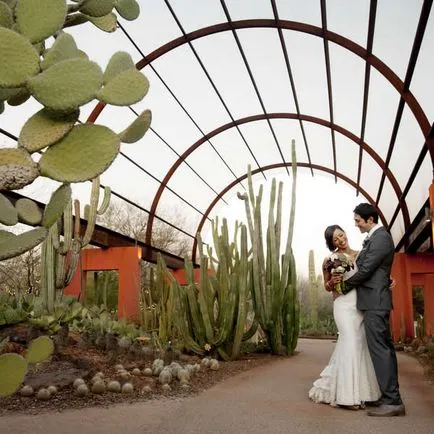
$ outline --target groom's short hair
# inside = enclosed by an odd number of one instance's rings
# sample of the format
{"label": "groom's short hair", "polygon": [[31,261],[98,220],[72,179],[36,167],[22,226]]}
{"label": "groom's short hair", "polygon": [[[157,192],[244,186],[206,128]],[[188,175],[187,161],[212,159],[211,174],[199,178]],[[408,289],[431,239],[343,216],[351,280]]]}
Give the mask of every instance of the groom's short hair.
{"label": "groom's short hair", "polygon": [[372,205],[368,203],[361,203],[352,211],[356,214],[357,214],[361,217],[366,221],[371,217],[373,218],[373,222],[378,224],[378,212],[376,208]]}

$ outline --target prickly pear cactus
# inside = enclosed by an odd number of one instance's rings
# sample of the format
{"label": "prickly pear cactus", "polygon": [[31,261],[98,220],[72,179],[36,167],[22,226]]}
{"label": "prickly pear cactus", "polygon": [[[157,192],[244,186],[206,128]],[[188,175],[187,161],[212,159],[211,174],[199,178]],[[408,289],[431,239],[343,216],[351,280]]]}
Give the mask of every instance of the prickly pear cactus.
{"label": "prickly pear cactus", "polygon": [[31,343],[27,351],[26,356],[26,360],[30,363],[37,363],[42,361],[50,357],[54,350],[54,345],[52,340],[47,336],[40,336]]}
{"label": "prickly pear cactus", "polygon": [[[12,226],[19,222],[43,226],[18,236],[0,237],[0,259],[13,257],[40,243],[47,235],[47,230],[56,223],[70,199],[70,183],[95,179],[111,165],[119,152],[121,143],[132,143],[140,140],[150,127],[151,114],[148,109],[119,134],[105,126],[89,124],[79,125],[80,107],[92,101],[101,101],[107,104],[120,105],[130,105],[141,101],[148,92],[149,83],[146,77],[137,70],[131,56],[124,52],[114,53],[104,70],[79,49],[73,37],[64,30],[70,27],[89,22],[105,32],[115,31],[117,26],[117,14],[128,20],[135,20],[141,11],[137,0],[87,0],[70,2],[66,0],[0,0],[0,115],[3,111],[26,102],[31,96],[42,104],[43,108],[23,122],[17,148],[0,148],[0,190],[11,190],[20,189],[30,184],[41,175],[65,183],[55,193],[41,219],[38,207],[30,201],[17,203],[16,207],[0,195],[0,223]],[[33,158],[33,153],[42,153],[41,159]]]}
{"label": "prickly pear cactus", "polygon": [[0,397],[8,396],[14,393],[18,390],[24,379],[27,369],[27,363],[25,359],[19,355],[14,353],[9,353],[0,355]]}
{"label": "prickly pear cactus", "polygon": [[37,363],[46,359],[52,354],[54,347],[52,340],[46,336],[40,336],[31,343],[29,347],[25,358],[15,353],[7,353],[0,356],[0,397],[8,396],[16,392],[20,387],[23,381],[27,371],[29,363]]}

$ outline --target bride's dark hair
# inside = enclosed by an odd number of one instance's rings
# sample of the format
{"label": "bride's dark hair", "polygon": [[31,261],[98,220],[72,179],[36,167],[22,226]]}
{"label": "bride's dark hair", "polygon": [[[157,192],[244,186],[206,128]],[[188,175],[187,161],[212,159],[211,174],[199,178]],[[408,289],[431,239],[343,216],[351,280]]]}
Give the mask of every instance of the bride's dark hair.
{"label": "bride's dark hair", "polygon": [[327,246],[330,251],[333,251],[337,248],[334,246],[333,239],[333,235],[336,229],[340,230],[345,233],[345,231],[338,225],[331,225],[326,228],[324,234],[325,239],[326,243]]}

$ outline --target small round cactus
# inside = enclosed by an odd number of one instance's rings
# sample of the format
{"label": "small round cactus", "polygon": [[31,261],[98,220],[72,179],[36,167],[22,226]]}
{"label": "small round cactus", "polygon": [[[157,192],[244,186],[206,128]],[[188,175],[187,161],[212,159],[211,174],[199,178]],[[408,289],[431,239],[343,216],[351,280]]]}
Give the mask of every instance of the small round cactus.
{"label": "small round cactus", "polygon": [[81,396],[85,396],[89,394],[89,389],[87,385],[83,383],[84,384],[80,384],[76,389],[76,391],[77,395]]}
{"label": "small round cactus", "polygon": [[123,365],[122,364],[118,364],[114,366],[114,368],[116,371],[120,371],[125,370]]}
{"label": "small round cactus", "polygon": [[145,385],[141,390],[141,394],[148,394],[152,392],[152,390],[151,386],[147,385]]}
{"label": "small round cactus", "polygon": [[131,375],[138,376],[142,373],[141,372],[139,368],[134,368],[131,373],[133,374]]}
{"label": "small round cactus", "polygon": [[51,396],[51,394],[49,390],[45,388],[41,388],[37,393],[37,399],[47,401],[45,400],[49,400]]}
{"label": "small round cactus", "polygon": [[201,362],[201,365],[205,367],[209,367],[210,363],[210,359],[208,358],[203,358]]}
{"label": "small round cactus", "polygon": [[123,392],[121,393],[127,394],[132,393],[134,390],[133,385],[130,383],[125,383],[122,387],[121,391]]}
{"label": "small round cactus", "polygon": [[76,390],[80,385],[84,385],[85,383],[85,382],[82,378],[78,378],[74,380],[73,385],[73,386]]}
{"label": "small round cactus", "polygon": [[114,393],[120,393],[121,391],[121,386],[119,382],[117,381],[110,381],[107,386],[107,390]]}
{"label": "small round cactus", "polygon": [[189,372],[185,369],[180,369],[177,374],[177,377],[180,382],[184,381],[188,381],[190,377],[190,376]]}
{"label": "small round cactus", "polygon": [[54,385],[49,385],[51,386],[47,386],[49,387],[47,388],[51,395],[53,395],[57,394],[58,390],[56,386]]}
{"label": "small round cactus", "polygon": [[33,387],[29,385],[24,385],[19,392],[21,396],[25,397],[29,397],[33,395],[34,393]]}
{"label": "small round cactus", "polygon": [[215,359],[211,359],[209,367],[212,370],[218,370],[220,366],[219,367],[219,362]]}
{"label": "small round cactus", "polygon": [[167,384],[163,384],[162,387],[163,392],[168,392],[172,390],[170,385],[166,383]]}
{"label": "small round cactus", "polygon": [[165,384],[169,384],[172,380],[172,374],[170,370],[166,368],[164,369],[163,369],[159,375],[159,382],[164,385]]}
{"label": "small round cactus", "polygon": [[146,368],[143,370],[143,374],[148,377],[152,376],[152,369],[150,368]]}
{"label": "small round cactus", "polygon": [[102,394],[104,393],[106,389],[105,384],[102,380],[94,382],[91,388],[92,393],[97,394]]}

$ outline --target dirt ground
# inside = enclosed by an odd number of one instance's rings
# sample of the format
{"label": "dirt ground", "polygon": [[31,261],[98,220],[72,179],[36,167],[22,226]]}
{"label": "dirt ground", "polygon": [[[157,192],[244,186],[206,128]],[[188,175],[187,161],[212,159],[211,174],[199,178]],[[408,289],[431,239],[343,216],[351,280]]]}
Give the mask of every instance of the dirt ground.
{"label": "dirt ground", "polygon": [[[43,411],[61,411],[68,409],[101,406],[105,407],[117,403],[129,403],[156,399],[164,397],[185,397],[198,394],[225,379],[258,366],[263,365],[279,358],[268,354],[250,354],[242,356],[239,360],[227,362],[219,361],[219,369],[215,370],[202,366],[198,372],[191,376],[187,386],[182,387],[180,382],[176,379],[170,383],[171,390],[164,390],[155,376],[149,377],[144,375],[143,370],[152,367],[153,357],[147,359],[131,360],[131,356],[123,354],[114,357],[94,348],[80,348],[76,338],[72,335],[67,346],[62,349],[48,360],[39,364],[28,372],[24,383],[32,386],[36,392],[40,387],[56,386],[58,391],[46,401],[41,401],[34,395],[30,397],[22,397],[17,393],[11,396],[0,399],[0,416],[16,413],[37,414]],[[82,378],[90,388],[92,378],[99,372],[103,372],[106,385],[111,380],[117,380],[122,384],[128,381],[134,385],[134,391],[129,394],[115,393],[106,391],[102,394],[90,393],[86,396],[78,396],[72,384],[76,378]],[[135,367],[142,372],[138,375],[131,375],[130,380],[122,380],[114,367],[120,363],[130,374]],[[181,365],[200,363],[201,359],[197,355],[182,355],[175,360]],[[23,353],[23,347],[19,344],[13,343],[9,345],[8,350],[19,353]],[[144,386],[149,386],[151,390],[143,391]]]}

